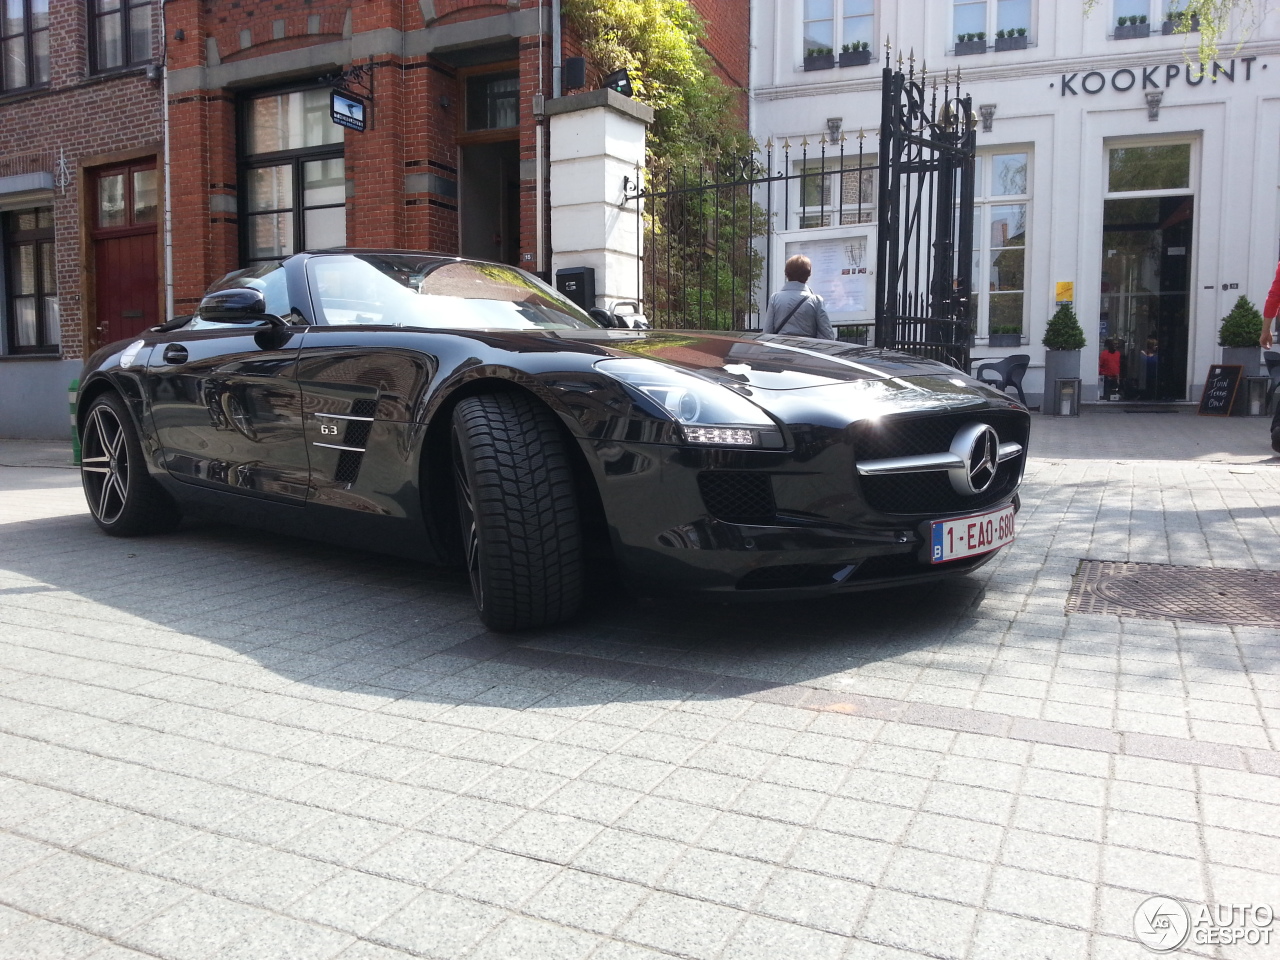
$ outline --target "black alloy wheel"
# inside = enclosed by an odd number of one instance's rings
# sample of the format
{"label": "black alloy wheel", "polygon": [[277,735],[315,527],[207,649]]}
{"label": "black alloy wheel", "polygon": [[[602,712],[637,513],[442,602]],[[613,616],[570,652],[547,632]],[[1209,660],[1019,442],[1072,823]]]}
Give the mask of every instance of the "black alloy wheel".
{"label": "black alloy wheel", "polygon": [[85,417],[82,438],[81,474],[84,491],[94,520],[103,531],[114,536],[134,536],[173,529],[182,517],[174,502],[148,473],[139,440],[124,402],[115,393],[105,393],[94,399]]}
{"label": "black alloy wheel", "polygon": [[464,398],[453,411],[452,444],[456,495],[464,556],[480,618],[491,629],[503,631],[551,625],[574,616],[581,602],[583,590],[582,542],[580,513],[563,430],[550,410],[530,397],[503,393]]}

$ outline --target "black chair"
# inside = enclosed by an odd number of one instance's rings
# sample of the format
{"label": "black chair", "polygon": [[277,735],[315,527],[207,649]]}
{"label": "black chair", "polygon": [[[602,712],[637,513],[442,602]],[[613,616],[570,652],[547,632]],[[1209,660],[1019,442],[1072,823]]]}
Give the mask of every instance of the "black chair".
{"label": "black chair", "polygon": [[979,366],[974,374],[974,378],[999,390],[1004,391],[1010,387],[1014,388],[1021,403],[1025,406],[1026,401],[1022,386],[1022,381],[1030,362],[1030,355],[1019,354],[1010,356],[994,363],[986,363]]}
{"label": "black chair", "polygon": [[1265,351],[1263,355],[1268,374],[1271,380],[1266,399],[1266,406],[1269,407],[1273,397],[1280,385],[1280,352],[1270,351]]}

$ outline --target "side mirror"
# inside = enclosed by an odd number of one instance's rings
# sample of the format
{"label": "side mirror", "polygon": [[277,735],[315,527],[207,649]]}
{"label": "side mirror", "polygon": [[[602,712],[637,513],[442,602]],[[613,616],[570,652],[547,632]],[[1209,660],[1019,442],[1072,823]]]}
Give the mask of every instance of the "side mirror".
{"label": "side mirror", "polygon": [[260,290],[249,288],[230,288],[207,294],[200,302],[196,315],[201,319],[214,322],[240,324],[253,324],[265,321],[274,326],[284,326],[286,321],[267,312],[265,300]]}
{"label": "side mirror", "polygon": [[616,325],[614,316],[604,309],[598,308],[592,308],[587,311],[589,316],[603,327],[608,328],[612,328]]}

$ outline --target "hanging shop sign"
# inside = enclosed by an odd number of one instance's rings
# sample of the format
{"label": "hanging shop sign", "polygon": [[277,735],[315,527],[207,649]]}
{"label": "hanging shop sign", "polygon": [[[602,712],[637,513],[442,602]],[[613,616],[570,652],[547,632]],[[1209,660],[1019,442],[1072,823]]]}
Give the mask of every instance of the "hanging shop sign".
{"label": "hanging shop sign", "polygon": [[364,100],[347,92],[334,89],[331,93],[331,118],[333,122],[352,130],[362,132],[366,129],[365,112],[365,105]]}
{"label": "hanging shop sign", "polygon": [[1251,81],[1253,67],[1257,57],[1230,59],[1227,65],[1214,61],[1210,64],[1180,62],[1147,67],[1121,68],[1109,72],[1095,71],[1084,73],[1062,74],[1059,86],[1061,96],[1096,95],[1108,89],[1122,93],[1137,88],[1143,90],[1159,90],[1167,88],[1181,77],[1185,83],[1193,87],[1198,86],[1208,78],[1213,84],[1220,81],[1234,83],[1238,77],[1243,82]]}

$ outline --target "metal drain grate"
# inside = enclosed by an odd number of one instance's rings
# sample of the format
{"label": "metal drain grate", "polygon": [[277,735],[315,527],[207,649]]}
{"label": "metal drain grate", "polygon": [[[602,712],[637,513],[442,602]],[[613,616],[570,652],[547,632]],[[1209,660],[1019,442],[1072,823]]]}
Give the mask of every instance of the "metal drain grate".
{"label": "metal drain grate", "polygon": [[1156,619],[1200,621],[1243,626],[1280,626],[1280,572],[1238,569],[1218,569],[1157,564],[1082,560],[1074,577],[1066,607],[1068,613],[1124,615]]}

